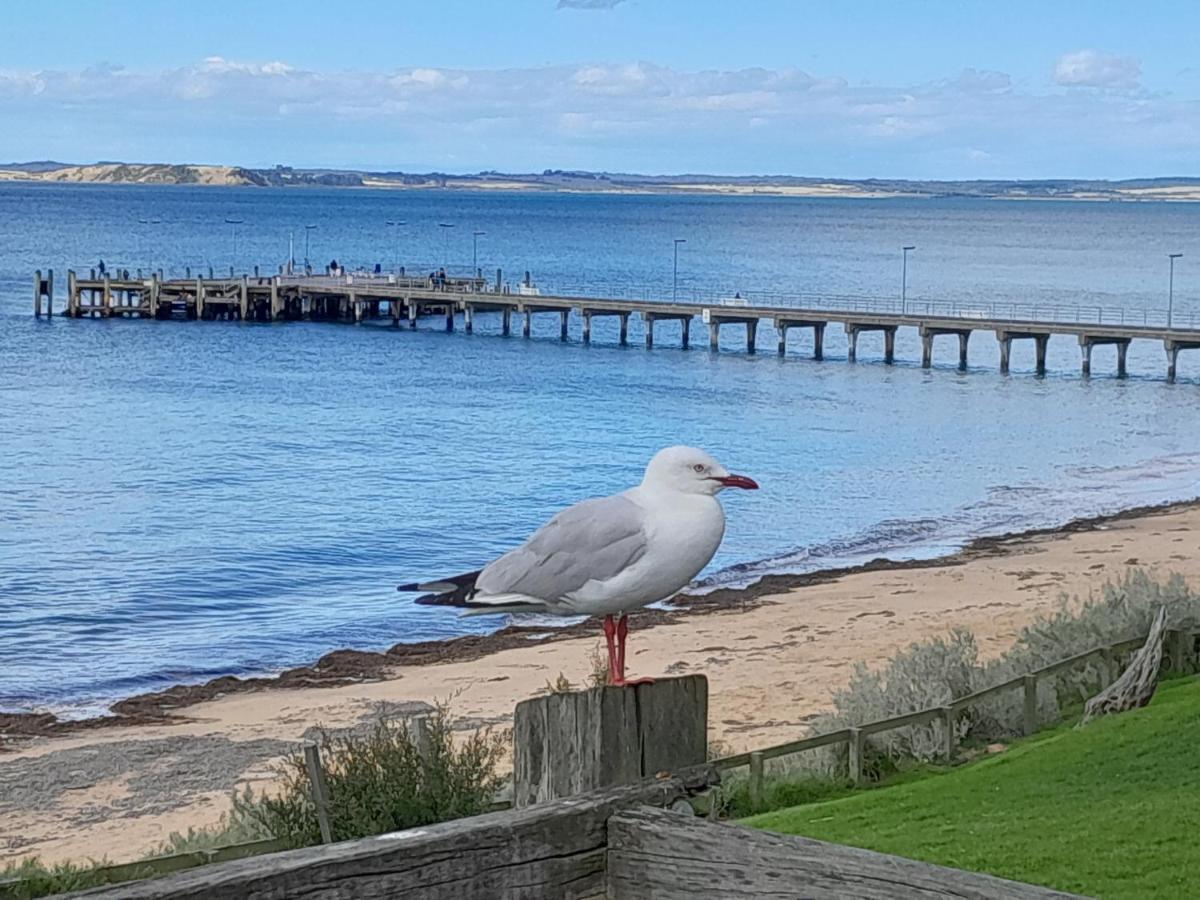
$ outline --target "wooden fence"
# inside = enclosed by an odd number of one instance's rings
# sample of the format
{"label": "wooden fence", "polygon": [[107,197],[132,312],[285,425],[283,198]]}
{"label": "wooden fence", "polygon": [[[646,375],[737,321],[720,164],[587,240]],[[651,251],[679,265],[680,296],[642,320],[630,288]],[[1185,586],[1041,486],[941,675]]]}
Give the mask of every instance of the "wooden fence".
{"label": "wooden fence", "polygon": [[899,897],[1045,900],[1070,896],[1049,889],[799,837],[772,834],[732,824],[710,822],[691,816],[688,798],[720,777],[707,765],[670,777],[398,833],[281,853],[268,858],[248,859],[85,893],[92,900],[260,900],[299,897],[309,900],[409,897],[425,900],[648,900],[736,900],[761,897],[836,900],[892,900]]}
{"label": "wooden fence", "polygon": [[[753,802],[762,795],[765,761],[833,745],[847,744],[848,776],[855,785],[862,783],[866,740],[871,735],[906,727],[941,723],[944,740],[940,755],[945,763],[952,762],[958,748],[954,723],[958,714],[985,699],[1019,689],[1023,692],[1023,731],[1027,736],[1038,729],[1037,693],[1040,680],[1072,668],[1098,656],[1106,684],[1114,679],[1120,655],[1140,646],[1148,639],[1144,636],[1095,648],[965,696],[953,700],[947,705],[916,711],[861,725],[713,760],[712,764],[720,771],[749,767],[749,791]],[[1194,670],[1196,631],[1168,630],[1164,637],[1172,670],[1183,672]]]}
{"label": "wooden fence", "polygon": [[[1071,668],[1098,656],[1109,681],[1116,676],[1115,668],[1121,655],[1143,644],[1146,635],[1092,649],[955,700],[946,705],[908,713],[891,718],[713,760],[710,764],[718,773],[748,766],[751,803],[761,797],[764,780],[764,761],[837,744],[847,744],[849,776],[856,784],[862,781],[866,740],[871,735],[905,727],[941,722],[946,739],[942,754],[945,762],[951,762],[958,747],[952,722],[957,714],[985,699],[1009,691],[1022,690],[1024,699],[1024,732],[1029,735],[1038,729],[1037,691],[1040,680]],[[260,841],[207,851],[199,851],[104,867],[103,871],[113,883],[128,878],[158,876],[214,862],[245,858],[279,851],[282,845],[276,841]],[[1194,668],[1197,631],[1169,630],[1164,635],[1171,667],[1175,671],[1189,671]],[[19,880],[0,882],[0,900],[18,897]],[[498,798],[493,810],[506,810],[512,804],[508,798]],[[317,795],[314,799],[318,810],[324,804],[319,785],[323,779],[316,779]],[[309,749],[310,766],[317,755]]]}

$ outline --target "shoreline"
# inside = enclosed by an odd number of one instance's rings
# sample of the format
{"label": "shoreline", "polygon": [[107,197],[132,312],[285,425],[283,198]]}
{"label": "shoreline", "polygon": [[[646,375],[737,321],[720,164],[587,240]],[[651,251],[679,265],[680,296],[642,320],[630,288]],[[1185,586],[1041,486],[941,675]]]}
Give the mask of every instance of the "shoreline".
{"label": "shoreline", "polygon": [[[226,675],[195,684],[177,684],[163,690],[141,693],[111,703],[109,715],[63,720],[51,712],[0,712],[0,754],[17,741],[107,728],[180,724],[190,721],[183,709],[229,696],[270,691],[344,687],[350,685],[384,681],[403,669],[443,663],[468,663],[506,651],[596,636],[596,624],[589,620],[561,627],[506,625],[490,633],[416,642],[399,642],[383,652],[341,648],[326,653],[310,664],[289,668],[275,675],[244,677]],[[1112,513],[1070,520],[1062,525],[977,537],[955,552],[925,559],[892,559],[880,557],[852,566],[833,567],[800,574],[769,574],[742,588],[720,587],[702,594],[682,593],[667,601],[664,608],[645,609],[631,614],[631,630],[640,631],[681,623],[687,617],[727,612],[745,612],[760,606],[762,599],[863,574],[958,567],[979,559],[1005,555],[1014,545],[1102,530],[1113,524],[1200,509],[1200,497],[1184,500],[1130,507]]]}
{"label": "shoreline", "polygon": [[[1179,575],[1193,592],[1200,589],[1200,501],[1131,508],[1058,526],[978,539],[957,553],[930,560],[870,562],[861,566],[773,578],[748,589],[710,597],[702,616],[675,609],[645,613],[629,644],[631,671],[639,677],[701,673],[709,683],[708,743],[721,756],[801,739],[864,669],[874,670],[916,643],[942,640],[959,628],[970,634],[980,665],[1010,650],[1026,628],[1082,601],[1124,578],[1135,566],[1157,582]],[[93,858],[124,862],[152,852],[173,833],[220,824],[232,791],[269,791],[278,785],[278,763],[321,728],[332,734],[360,732],[388,719],[428,711],[431,703],[448,704],[454,731],[510,730],[516,705],[559,684],[587,685],[603,643],[595,622],[548,640],[530,641],[527,632],[407,650],[404,663],[384,666],[377,677],[330,684],[257,685],[168,709],[161,699],[146,723],[114,717],[30,736],[0,755],[0,864],[39,855],[47,863]]]}

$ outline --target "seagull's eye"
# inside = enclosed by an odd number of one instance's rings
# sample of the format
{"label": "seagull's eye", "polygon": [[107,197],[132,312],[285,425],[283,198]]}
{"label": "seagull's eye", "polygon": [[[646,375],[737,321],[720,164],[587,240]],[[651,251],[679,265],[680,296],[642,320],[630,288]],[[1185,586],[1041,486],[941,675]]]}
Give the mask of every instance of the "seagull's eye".
{"label": "seagull's eye", "polygon": [[692,467],[695,472],[700,473],[704,472],[706,467],[702,464],[696,464]]}

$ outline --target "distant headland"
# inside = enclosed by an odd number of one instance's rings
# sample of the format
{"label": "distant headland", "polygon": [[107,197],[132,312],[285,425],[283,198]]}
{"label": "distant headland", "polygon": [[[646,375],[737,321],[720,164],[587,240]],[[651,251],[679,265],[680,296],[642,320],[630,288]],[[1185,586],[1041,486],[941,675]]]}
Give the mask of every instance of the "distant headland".
{"label": "distant headland", "polygon": [[651,175],[548,169],[538,173],[504,173],[490,170],[472,174],[422,173],[287,167],[259,168],[211,165],[106,162],[82,165],[47,161],[0,164],[0,181],[24,181],[65,183],[152,184],[282,187],[324,186],[408,190],[433,189],[589,193],[684,194],[870,198],[903,197],[923,198],[1054,199],[1125,201],[1200,201],[1200,177],[1168,177],[1116,180],[1061,179],[1031,180],[965,180],[846,179],[779,175],[720,176],[699,174]]}

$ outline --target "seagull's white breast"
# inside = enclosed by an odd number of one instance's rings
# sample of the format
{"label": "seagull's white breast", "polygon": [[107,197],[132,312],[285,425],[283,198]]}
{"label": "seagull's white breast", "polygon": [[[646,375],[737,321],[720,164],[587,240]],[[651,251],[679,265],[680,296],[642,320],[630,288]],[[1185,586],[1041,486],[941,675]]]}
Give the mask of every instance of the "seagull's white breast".
{"label": "seagull's white breast", "polygon": [[606,615],[634,609],[668,598],[690,583],[710,561],[721,543],[725,527],[723,508],[714,496],[674,491],[649,491],[640,487],[627,491],[624,495],[640,506],[645,515],[646,552],[633,564],[611,579],[589,582],[566,598],[581,614]]}

